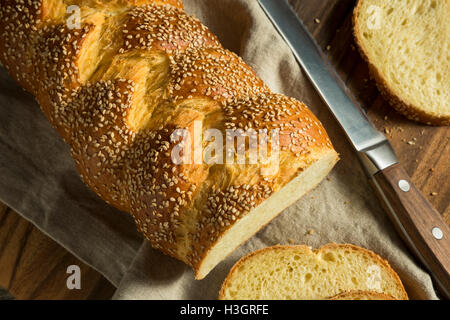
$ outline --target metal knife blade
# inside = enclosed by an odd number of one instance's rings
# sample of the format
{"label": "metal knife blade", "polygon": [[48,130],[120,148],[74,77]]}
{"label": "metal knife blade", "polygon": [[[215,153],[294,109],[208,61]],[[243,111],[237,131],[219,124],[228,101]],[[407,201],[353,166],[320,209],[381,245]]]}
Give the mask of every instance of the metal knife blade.
{"label": "metal knife blade", "polygon": [[[258,0],[261,6],[278,30],[292,50],[293,53],[317,91],[343,128],[354,148],[359,152],[370,151],[382,145],[385,153],[384,159],[379,159],[381,167],[377,169],[381,170],[398,162],[385,136],[375,129],[350,91],[346,89],[344,82],[336,73],[318,46],[288,3],[282,0]],[[391,150],[392,154],[386,156]]]}
{"label": "metal knife blade", "polygon": [[385,136],[374,127],[353,95],[328,61],[301,21],[286,0],[257,0],[261,6],[290,47],[293,53],[315,88],[344,130],[359,157],[377,196],[385,207],[386,211],[399,232],[412,251],[423,263],[432,274],[437,286],[446,297],[450,299],[450,259],[448,255],[450,251],[449,227],[440,215],[414,185],[405,171],[399,164],[393,148]]}

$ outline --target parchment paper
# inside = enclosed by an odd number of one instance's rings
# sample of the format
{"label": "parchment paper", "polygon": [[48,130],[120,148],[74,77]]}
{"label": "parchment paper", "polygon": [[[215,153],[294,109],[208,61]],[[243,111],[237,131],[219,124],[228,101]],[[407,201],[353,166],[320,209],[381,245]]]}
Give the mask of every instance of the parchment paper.
{"label": "parchment paper", "polygon": [[4,69],[0,68],[0,199],[82,260],[99,271],[118,288],[114,298],[119,299],[216,299],[221,284],[232,265],[243,255],[266,246],[293,242],[318,247],[329,242],[352,243],[373,250],[389,261],[400,276],[411,298],[420,299],[437,299],[430,277],[409,253],[394,230],[371,190],[355,156],[341,131],[306,79],[290,51],[266,17],[255,0],[184,0],[187,11],[196,15],[219,37],[225,47],[239,54],[273,90],[305,101],[324,124],[342,159],[328,178],[315,190],[296,203],[218,266],[203,281],[196,281],[192,272],[187,266],[154,250],[137,232],[132,220],[128,215],[108,206],[83,184],[76,171],[67,147],[44,117],[33,97],[22,90],[8,75]]}

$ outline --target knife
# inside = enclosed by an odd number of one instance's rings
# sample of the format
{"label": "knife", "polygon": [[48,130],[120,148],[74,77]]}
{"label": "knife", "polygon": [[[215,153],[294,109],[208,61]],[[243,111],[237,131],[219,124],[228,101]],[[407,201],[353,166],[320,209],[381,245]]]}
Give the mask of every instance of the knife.
{"label": "knife", "polygon": [[373,188],[376,194],[394,225],[410,249],[431,273],[437,287],[446,298],[450,300],[450,228],[429,202],[414,185],[406,172],[399,163],[394,151],[386,137],[374,127],[353,95],[331,65],[303,24],[286,0],[257,0],[262,8],[289,46],[300,65],[323,100],[346,133],[348,139],[357,153]]}

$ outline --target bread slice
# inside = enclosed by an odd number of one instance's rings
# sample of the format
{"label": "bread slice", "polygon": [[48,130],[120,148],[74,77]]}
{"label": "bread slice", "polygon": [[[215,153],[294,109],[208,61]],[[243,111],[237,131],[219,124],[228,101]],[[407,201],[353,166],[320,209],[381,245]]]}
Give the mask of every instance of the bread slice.
{"label": "bread slice", "polygon": [[363,291],[374,291],[389,295],[402,301],[409,298],[398,276],[392,269],[387,262],[371,251],[349,244],[328,244],[317,250],[312,250],[306,246],[276,246],[260,250],[248,255],[235,264],[223,284],[219,296],[220,300],[320,300],[329,298],[345,292],[358,290]]}
{"label": "bread slice", "polygon": [[411,0],[407,1],[359,0],[354,13],[354,30],[356,41],[364,58],[369,64],[372,76],[376,81],[381,92],[394,108],[410,119],[431,125],[450,125],[450,0]]}
{"label": "bread slice", "polygon": [[372,291],[349,291],[335,296],[329,299],[330,300],[398,300],[389,295]]}

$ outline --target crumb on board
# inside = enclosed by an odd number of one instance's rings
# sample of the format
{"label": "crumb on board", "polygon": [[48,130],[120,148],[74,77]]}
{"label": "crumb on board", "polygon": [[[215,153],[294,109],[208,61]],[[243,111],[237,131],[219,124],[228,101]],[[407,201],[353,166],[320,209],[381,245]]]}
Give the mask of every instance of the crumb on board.
{"label": "crumb on board", "polygon": [[327,51],[330,51],[331,50],[331,46],[329,44],[326,48]]}
{"label": "crumb on board", "polygon": [[434,172],[435,170],[435,168],[430,168],[429,170],[430,172]]}
{"label": "crumb on board", "polygon": [[321,22],[319,18],[315,18],[314,21],[315,23],[319,24]]}
{"label": "crumb on board", "polygon": [[430,195],[432,196],[436,196],[439,194],[436,192],[431,192]]}

